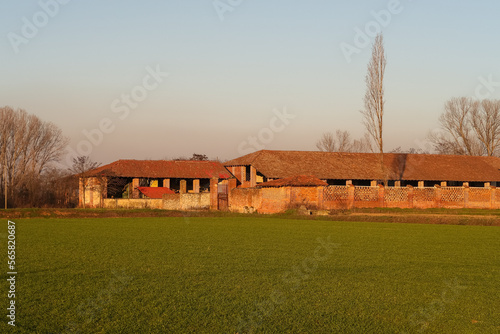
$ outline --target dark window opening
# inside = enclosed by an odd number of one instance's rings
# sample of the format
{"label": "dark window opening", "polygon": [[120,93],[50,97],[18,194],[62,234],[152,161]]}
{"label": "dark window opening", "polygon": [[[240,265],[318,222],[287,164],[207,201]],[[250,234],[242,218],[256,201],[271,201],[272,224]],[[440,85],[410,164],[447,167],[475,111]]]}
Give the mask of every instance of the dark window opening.
{"label": "dark window opening", "polygon": [[452,187],[459,187],[463,186],[463,182],[455,181],[447,181],[447,186]]}
{"label": "dark window opening", "polygon": [[210,179],[200,179],[200,192],[209,192],[210,190]]}
{"label": "dark window opening", "polygon": [[418,187],[418,181],[410,180],[403,180],[405,181],[401,181],[401,186],[403,187],[410,186],[414,187]]}
{"label": "dark window opening", "polygon": [[245,166],[245,181],[250,181],[251,179],[251,166]]}
{"label": "dark window opening", "polygon": [[353,180],[353,185],[356,186],[371,186],[371,180]]}
{"label": "dark window opening", "polygon": [[439,185],[440,187],[441,182],[437,181],[424,181],[424,187],[433,187],[437,185]]}
{"label": "dark window opening", "polygon": [[327,181],[328,185],[339,186],[345,186],[347,181],[348,180],[342,179],[328,179]]}

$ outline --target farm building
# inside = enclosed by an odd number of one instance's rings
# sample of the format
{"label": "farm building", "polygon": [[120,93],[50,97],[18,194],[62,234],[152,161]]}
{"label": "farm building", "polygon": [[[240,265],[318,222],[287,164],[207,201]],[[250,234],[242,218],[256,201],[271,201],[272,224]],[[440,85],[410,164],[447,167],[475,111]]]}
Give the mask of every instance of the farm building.
{"label": "farm building", "polygon": [[229,210],[237,212],[277,213],[292,208],[304,208],[308,211],[324,212],[330,210],[350,208],[387,207],[410,208],[500,208],[500,189],[495,187],[500,180],[500,158],[444,155],[384,154],[382,159],[381,154],[361,153],[341,153],[262,150],[225,163],[226,168],[237,178],[240,186],[229,192]]}
{"label": "farm building", "polygon": [[161,199],[164,194],[187,193],[200,193],[209,191],[211,179],[224,180],[232,177],[221,163],[213,161],[180,161],[150,160],[120,160],[85,173],[85,177],[80,179],[80,205],[93,206],[102,205],[103,199],[118,199],[122,198],[131,199],[149,198],[154,199]]}
{"label": "farm building", "polygon": [[408,154],[392,154],[358,153],[340,153],[293,151],[277,151],[263,150],[223,163],[209,161],[156,161],[120,160],[90,171],[80,179],[80,205],[87,207],[124,208],[153,208],[177,210],[204,209],[227,209],[240,212],[260,212],[267,213],[280,212],[291,207],[303,206],[325,210],[341,207],[459,207],[500,208],[500,189],[495,188],[500,181],[500,158],[444,155]]}
{"label": "farm building", "polygon": [[472,187],[483,187],[500,183],[500,158],[447,155],[415,154],[399,154],[385,153],[382,160],[380,154],[372,153],[338,153],[311,151],[280,151],[263,150],[226,162],[224,165],[238,180],[242,187],[254,187],[260,183],[278,179],[290,178],[299,175],[310,175],[325,181],[330,185],[339,185],[372,186],[387,181],[388,186],[398,186],[431,187],[435,185],[446,186],[459,186],[468,185]]}

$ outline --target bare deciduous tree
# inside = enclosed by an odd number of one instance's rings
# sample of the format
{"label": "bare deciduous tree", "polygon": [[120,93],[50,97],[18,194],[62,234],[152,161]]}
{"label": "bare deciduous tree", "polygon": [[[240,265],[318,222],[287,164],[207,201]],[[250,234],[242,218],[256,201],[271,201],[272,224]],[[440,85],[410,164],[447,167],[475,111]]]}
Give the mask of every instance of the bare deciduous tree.
{"label": "bare deciduous tree", "polygon": [[316,146],[320,151],[329,152],[368,152],[372,149],[369,140],[366,135],[362,138],[354,141],[348,131],[337,130],[334,134],[330,132],[323,134],[321,138],[317,141]]}
{"label": "bare deciduous tree", "polygon": [[15,204],[19,194],[23,194],[23,205],[29,205],[35,201],[36,190],[41,176],[51,163],[59,160],[63,153],[68,141],[62,134],[61,130],[52,123],[45,122],[21,109],[15,110],[9,107],[2,107],[0,111],[0,161],[2,173],[2,183],[3,187],[9,186],[9,196]]}
{"label": "bare deciduous tree", "polygon": [[500,101],[496,100],[486,100],[478,101],[471,98],[462,97],[449,99],[445,104],[445,110],[439,119],[442,132],[429,134],[429,138],[434,145],[436,151],[441,154],[474,155],[480,156],[483,155],[491,156],[500,154]]}
{"label": "bare deciduous tree", "polygon": [[500,100],[482,100],[476,110],[472,110],[471,117],[472,128],[473,128],[478,140],[481,144],[482,148],[487,156],[492,156],[499,153],[500,141]]}
{"label": "bare deciduous tree", "polygon": [[[320,151],[327,152],[336,152],[337,150],[337,144],[333,133],[329,132],[325,133],[323,133],[322,137],[317,141],[316,146]],[[339,131],[341,130],[337,130],[337,134]]]}
{"label": "bare deciduous tree", "polygon": [[452,139],[450,140],[445,140],[445,137],[441,137],[442,140],[451,142],[449,144],[445,144],[448,148],[452,148],[455,154],[478,155],[478,146],[473,135],[473,131],[470,120],[470,116],[475,108],[477,110],[477,102],[469,98],[461,97],[463,98],[453,98],[445,103],[445,112],[440,116],[439,121],[442,128]]}
{"label": "bare deciduous tree", "polygon": [[402,149],[400,146],[390,151],[390,153],[403,154],[430,154],[429,152],[424,150],[420,148],[417,149],[417,148],[410,147],[410,148],[406,150]]}
{"label": "bare deciduous tree", "polygon": [[69,173],[67,169],[63,169],[55,167],[51,167],[44,171],[40,179],[39,188],[39,195],[41,198],[34,204],[38,206],[65,207],[76,207],[78,204],[78,180]]}
{"label": "bare deciduous tree", "polygon": [[359,139],[355,139],[353,142],[351,150],[352,152],[367,153],[373,153],[373,148],[371,142],[369,133],[365,133],[364,137],[363,137]]}
{"label": "bare deciduous tree", "polygon": [[383,153],[383,126],[384,106],[385,102],[384,97],[384,87],[383,83],[386,64],[386,59],[383,41],[383,36],[378,34],[372,47],[372,56],[368,66],[368,71],[365,79],[367,88],[364,99],[364,104],[365,108],[361,112],[364,117],[364,123],[369,134],[376,144],[381,154]]}
{"label": "bare deciduous tree", "polygon": [[7,207],[8,191],[8,186],[7,153],[7,149],[10,139],[11,129],[8,127],[12,125],[12,113],[8,112],[7,108],[2,108],[0,111],[0,163],[2,168],[1,171],[2,172],[0,176],[2,181],[1,183],[3,192],[5,209]]}

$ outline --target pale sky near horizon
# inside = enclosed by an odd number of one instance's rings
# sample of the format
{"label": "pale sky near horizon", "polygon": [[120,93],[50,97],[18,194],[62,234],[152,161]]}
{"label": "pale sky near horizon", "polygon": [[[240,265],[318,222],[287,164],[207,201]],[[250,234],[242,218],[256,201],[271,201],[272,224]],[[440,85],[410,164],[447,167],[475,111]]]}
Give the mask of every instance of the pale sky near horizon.
{"label": "pale sky near horizon", "polygon": [[[58,125],[71,140],[70,149],[78,153],[89,153],[92,159],[105,164],[120,159],[158,159],[205,154],[211,158],[230,159],[260,148],[283,150],[316,150],[315,143],[322,133],[339,129],[350,131],[354,137],[361,137],[365,131],[359,110],[363,108],[364,82],[372,38],[365,41],[356,31],[371,34],[380,26],[384,35],[387,58],[386,78],[385,151],[397,148],[425,148],[427,133],[438,127],[438,118],[446,101],[454,96],[473,96],[500,99],[500,45],[498,41],[500,2],[492,0],[484,1],[316,1],[211,0],[199,1],[75,1],[61,0],[17,1],[9,0],[0,3],[0,105],[20,108]],[[356,47],[358,52],[346,57],[341,45]],[[280,119],[276,115],[285,111],[294,117]],[[126,95],[133,95],[139,100],[124,101]],[[248,137],[256,137],[256,144],[252,144]]]}

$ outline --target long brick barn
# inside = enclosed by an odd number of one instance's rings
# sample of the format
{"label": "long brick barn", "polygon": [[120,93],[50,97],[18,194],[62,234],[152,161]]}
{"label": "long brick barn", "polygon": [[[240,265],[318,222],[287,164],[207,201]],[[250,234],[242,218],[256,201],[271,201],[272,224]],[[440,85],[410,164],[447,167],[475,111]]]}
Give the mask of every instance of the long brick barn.
{"label": "long brick barn", "polygon": [[220,162],[210,161],[180,161],[150,160],[120,160],[93,170],[85,175],[86,181],[80,180],[80,205],[95,206],[102,206],[105,199],[124,199],[133,200],[147,198],[162,199],[164,195],[179,193],[200,193],[209,192],[211,179],[226,180],[232,176]]}
{"label": "long brick barn", "polygon": [[120,160],[89,172],[80,182],[80,206],[123,207],[145,207],[169,209],[224,209],[233,211],[273,213],[300,206],[321,210],[327,210],[342,207],[476,207],[493,208],[500,207],[500,190],[495,189],[500,180],[500,158],[467,156],[416,154],[339,153],[298,151],[281,151],[261,150],[224,163],[212,161],[182,161]]}
{"label": "long brick barn", "polygon": [[238,179],[241,184],[252,187],[258,184],[269,180],[286,178],[298,175],[312,175],[327,182],[331,185],[341,185],[352,184],[360,186],[369,186],[387,180],[389,186],[399,185],[426,186],[442,185],[461,186],[465,183],[471,186],[495,185],[496,182],[500,182],[500,158],[494,157],[482,157],[447,155],[415,154],[399,154],[385,153],[382,160],[379,153],[339,153],[308,151],[278,151],[262,150],[227,162],[223,165]]}

